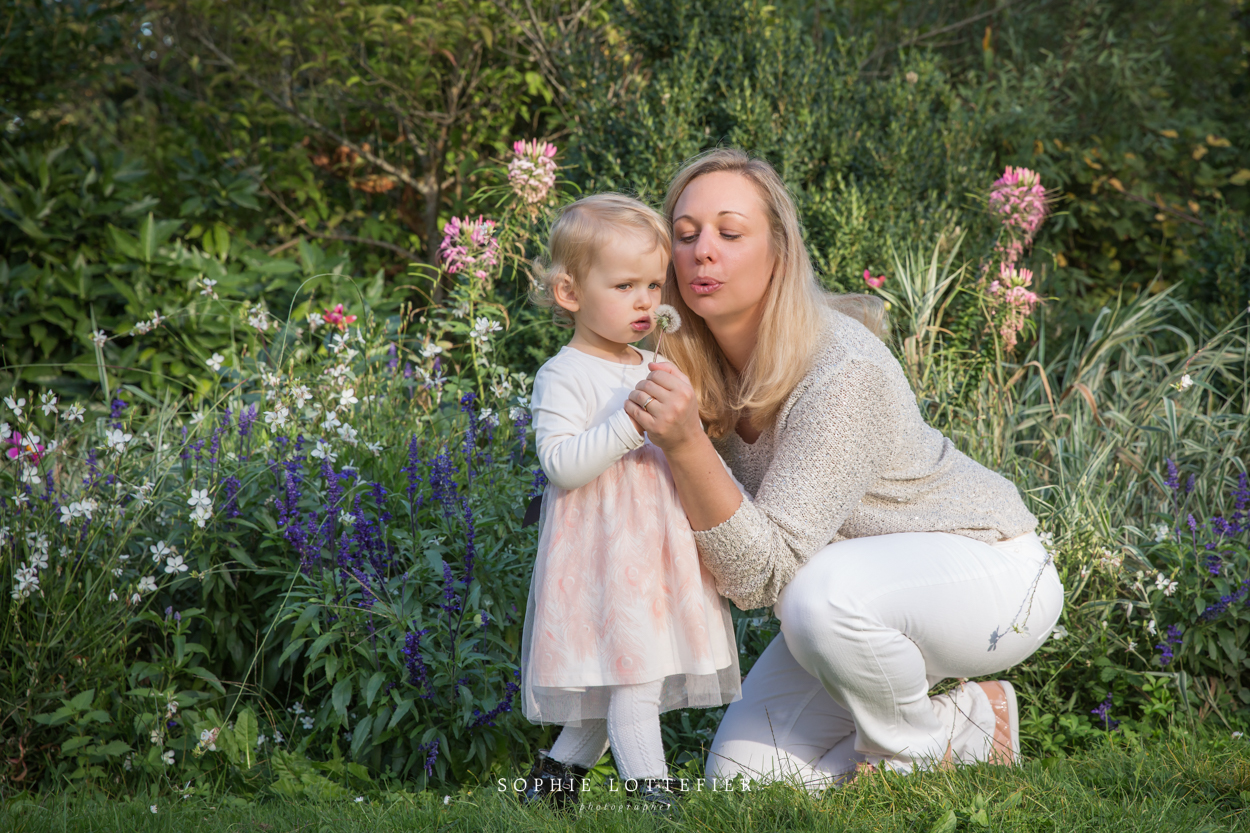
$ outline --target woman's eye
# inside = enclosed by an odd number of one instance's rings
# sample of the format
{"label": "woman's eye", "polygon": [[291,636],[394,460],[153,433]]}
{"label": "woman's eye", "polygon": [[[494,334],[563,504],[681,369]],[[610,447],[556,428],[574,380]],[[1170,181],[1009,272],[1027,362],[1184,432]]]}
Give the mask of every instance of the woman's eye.
{"label": "woman's eye", "polygon": [[697,239],[697,235],[693,234],[688,235],[684,235],[679,237],[679,241],[685,244],[689,244],[693,242]]}
{"label": "woman's eye", "polygon": [[724,239],[731,240],[735,240],[742,236],[742,235],[738,233],[726,232],[722,232],[721,235]]}

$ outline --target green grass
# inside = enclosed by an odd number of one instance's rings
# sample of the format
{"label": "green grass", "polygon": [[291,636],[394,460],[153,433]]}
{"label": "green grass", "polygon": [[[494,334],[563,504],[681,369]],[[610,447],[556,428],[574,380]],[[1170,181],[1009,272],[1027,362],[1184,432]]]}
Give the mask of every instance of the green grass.
{"label": "green grass", "polygon": [[1250,744],[1245,740],[1195,740],[1181,738],[1142,746],[1115,739],[1096,750],[1072,758],[1032,761],[1014,769],[984,765],[910,776],[873,776],[815,798],[780,784],[738,793],[703,793],[687,797],[681,822],[664,821],[633,810],[622,797],[593,790],[582,801],[609,809],[587,809],[563,819],[546,808],[523,809],[492,785],[449,796],[437,791],[370,798],[363,802],[317,802],[280,799],[247,802],[231,798],[156,798],[157,813],[150,812],[151,798],[113,802],[62,794],[10,801],[0,810],[0,831],[79,831],[269,833],[336,831],[640,831],[660,828],[708,831],[916,831],[948,833],[959,830],[1016,831],[1183,831],[1187,833],[1250,830]]}

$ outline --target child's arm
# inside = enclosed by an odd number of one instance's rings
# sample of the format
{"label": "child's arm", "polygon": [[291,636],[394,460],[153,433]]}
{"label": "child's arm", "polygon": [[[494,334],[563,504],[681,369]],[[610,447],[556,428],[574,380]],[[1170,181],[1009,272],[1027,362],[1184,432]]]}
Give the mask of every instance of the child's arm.
{"label": "child's arm", "polygon": [[574,489],[592,481],[629,451],[644,444],[645,438],[636,430],[630,417],[621,409],[599,424],[587,427],[587,402],[575,378],[544,367],[535,378],[532,400],[537,452],[540,464],[549,481],[561,488]]}

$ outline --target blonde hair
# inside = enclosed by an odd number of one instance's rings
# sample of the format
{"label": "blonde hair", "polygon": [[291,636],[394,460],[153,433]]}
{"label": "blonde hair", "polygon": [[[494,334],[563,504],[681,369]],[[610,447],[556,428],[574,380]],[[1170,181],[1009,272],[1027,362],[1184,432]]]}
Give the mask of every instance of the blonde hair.
{"label": "blonde hair", "polygon": [[556,303],[553,290],[556,283],[567,276],[578,286],[595,262],[595,255],[609,235],[624,230],[631,230],[652,239],[655,246],[660,246],[666,257],[671,250],[670,224],[655,210],[637,199],[617,193],[608,192],[582,198],[564,207],[550,226],[547,258],[537,258],[533,264],[534,278],[529,299],[538,306],[551,309],[556,325],[570,328],[574,323],[573,314]]}
{"label": "blonde hair", "polygon": [[802,228],[794,201],[772,165],[736,149],[718,148],[692,158],[672,179],[664,203],[664,212],[671,226],[677,201],[690,183],[698,177],[715,172],[734,172],[753,182],[764,205],[770,227],[770,249],[776,261],[765,297],[756,346],[746,367],[739,372],[733,369],[704,321],[690,311],[681,298],[672,261],[664,291],[664,300],[678,309],[686,324],[665,339],[666,356],[688,375],[699,399],[700,414],[711,436],[718,437],[733,429],[744,412],[749,413],[753,426],[763,429],[772,424],[786,399],[809,370],[823,328],[822,312],[830,307],[862,323],[881,339],[889,332],[882,299],[859,294],[834,295],[821,288],[802,238]]}

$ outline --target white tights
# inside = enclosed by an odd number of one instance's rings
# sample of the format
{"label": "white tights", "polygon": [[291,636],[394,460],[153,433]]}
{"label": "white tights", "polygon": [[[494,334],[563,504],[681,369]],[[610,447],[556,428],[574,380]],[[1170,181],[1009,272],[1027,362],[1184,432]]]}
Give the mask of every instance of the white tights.
{"label": "white tights", "polygon": [[638,685],[612,687],[607,719],[585,719],[580,726],[564,726],[550,752],[550,757],[561,763],[580,766],[588,769],[596,765],[606,750],[611,747],[618,772],[622,779],[668,778],[660,730],[659,711],[662,680]]}

